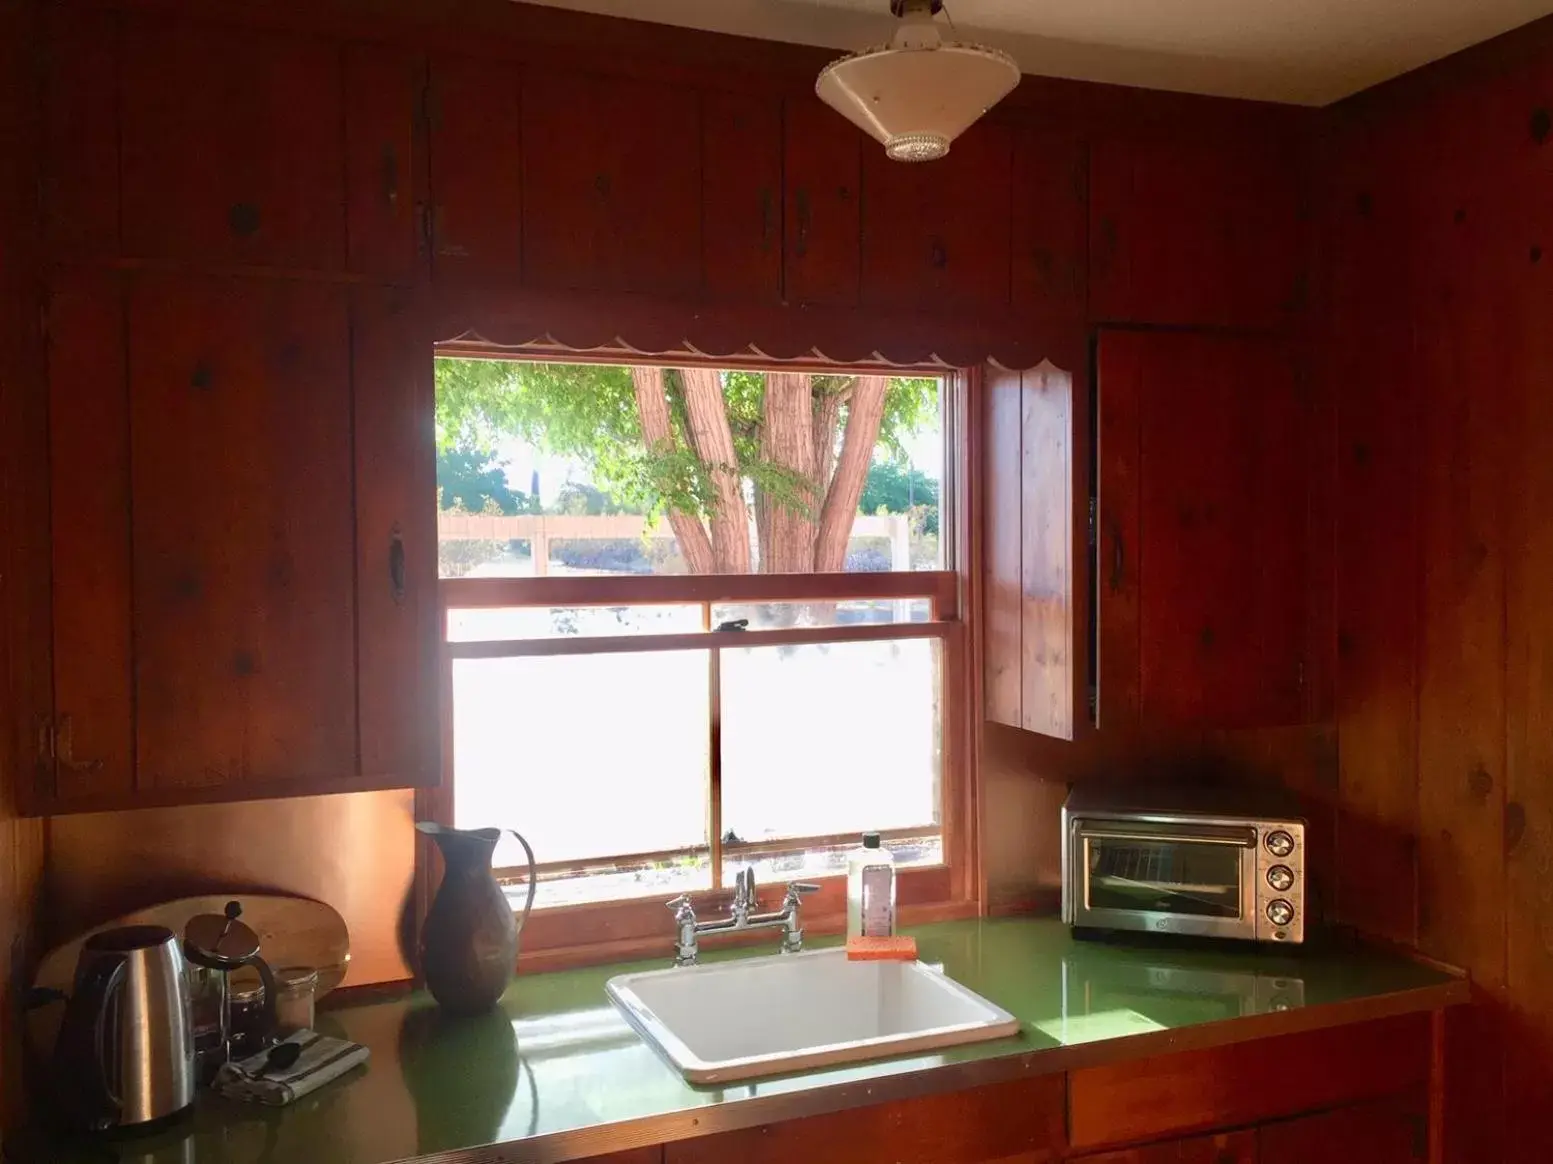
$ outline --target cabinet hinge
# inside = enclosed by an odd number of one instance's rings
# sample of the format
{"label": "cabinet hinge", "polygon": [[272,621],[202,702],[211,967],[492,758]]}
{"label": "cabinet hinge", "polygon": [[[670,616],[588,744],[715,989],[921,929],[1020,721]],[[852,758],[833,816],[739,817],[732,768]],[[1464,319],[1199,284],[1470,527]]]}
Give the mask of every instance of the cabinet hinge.
{"label": "cabinet hinge", "polygon": [[55,723],[52,717],[46,715],[39,718],[37,756],[40,765],[51,765],[55,762],[57,755],[57,732]]}
{"label": "cabinet hinge", "polygon": [[1098,546],[1098,498],[1091,496],[1088,503],[1088,521],[1087,542],[1088,548],[1091,553],[1095,552]]}
{"label": "cabinet hinge", "polygon": [[1296,675],[1297,689],[1300,693],[1304,693],[1306,686],[1306,663],[1304,658],[1299,658],[1296,662]]}

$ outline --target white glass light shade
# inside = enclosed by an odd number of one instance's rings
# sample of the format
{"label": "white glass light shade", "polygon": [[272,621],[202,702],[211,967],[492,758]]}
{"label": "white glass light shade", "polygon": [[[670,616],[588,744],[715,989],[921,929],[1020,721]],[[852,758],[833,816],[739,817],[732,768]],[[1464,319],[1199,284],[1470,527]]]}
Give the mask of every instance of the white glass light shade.
{"label": "white glass light shade", "polygon": [[883,143],[890,158],[903,161],[929,161],[946,155],[952,141],[1015,87],[1021,77],[1016,63],[1004,53],[978,46],[938,42],[936,34],[922,39],[920,25],[909,39],[898,34],[894,45],[867,50],[834,62],[821,73],[816,84],[816,95],[858,127]]}

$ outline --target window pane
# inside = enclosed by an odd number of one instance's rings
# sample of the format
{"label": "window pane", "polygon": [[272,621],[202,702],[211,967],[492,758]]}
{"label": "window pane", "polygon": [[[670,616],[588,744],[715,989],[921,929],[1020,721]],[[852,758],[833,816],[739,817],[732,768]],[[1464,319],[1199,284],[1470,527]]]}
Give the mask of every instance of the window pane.
{"label": "window pane", "polygon": [[[709,718],[708,656],[705,650],[453,661],[454,817],[456,827],[512,827],[525,834],[541,863],[706,846]],[[497,866],[522,866],[525,857],[510,837],[497,849]]]}
{"label": "window pane", "polygon": [[[757,882],[768,883],[846,875],[848,854],[858,846],[858,838],[850,838],[842,843],[831,845],[798,845],[794,848],[776,851],[741,852],[737,847],[724,849],[723,874],[724,884],[732,884],[737,874],[746,867],[754,867]],[[941,835],[932,834],[883,840],[883,847],[891,852],[896,866],[916,866],[941,864],[944,858]]]}
{"label": "window pane", "polygon": [[601,607],[518,607],[456,608],[448,610],[447,640],[451,642],[549,639],[567,637],[598,637],[682,633],[696,633],[702,630],[702,613],[700,604],[654,604],[648,605]]}
{"label": "window pane", "polygon": [[712,606],[712,624],[714,628],[727,621],[748,620],[748,630],[762,630],[796,627],[871,624],[890,624],[932,621],[931,599],[925,598],[902,598],[807,602],[718,603]]}
{"label": "window pane", "polygon": [[[944,382],[935,376],[866,376],[841,367],[827,372],[576,364],[439,356],[436,362],[437,503],[440,511],[439,555],[443,577],[913,571],[943,569]],[[846,525],[836,536],[818,537],[828,498],[859,498],[852,512],[830,511]],[[841,452],[861,432],[873,439],[869,457],[843,458]],[[805,441],[768,440],[767,427],[807,433]],[[708,425],[698,439],[689,429],[691,414]],[[709,538],[712,529],[742,531],[745,536]]]}
{"label": "window pane", "polygon": [[936,639],[734,648],[721,653],[723,828],[743,841],[932,826],[940,822],[940,642]]}

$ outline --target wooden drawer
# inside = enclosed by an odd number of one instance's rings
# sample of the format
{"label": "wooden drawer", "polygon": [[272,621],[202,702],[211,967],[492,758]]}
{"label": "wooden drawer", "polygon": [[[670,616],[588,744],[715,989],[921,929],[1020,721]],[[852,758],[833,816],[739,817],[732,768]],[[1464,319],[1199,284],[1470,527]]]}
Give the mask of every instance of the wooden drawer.
{"label": "wooden drawer", "polygon": [[1241,1131],[1167,1141],[1159,1143],[1069,1158],[1068,1164],[1259,1164],[1257,1132],[1253,1128]]}
{"label": "wooden drawer", "polygon": [[870,1164],[970,1164],[1017,1159],[1020,1164],[1039,1164],[1062,1156],[1064,1077],[1053,1074],[972,1090],[872,1106],[669,1144],[665,1150],[665,1164]]}
{"label": "wooden drawer", "polygon": [[1251,1124],[1313,1109],[1403,1093],[1425,1083],[1429,1068],[1429,1017],[1419,1014],[1205,1050],[1166,1055],[1076,1071],[1069,1075],[1069,1133],[1074,1149],[1141,1142],[1209,1128]]}

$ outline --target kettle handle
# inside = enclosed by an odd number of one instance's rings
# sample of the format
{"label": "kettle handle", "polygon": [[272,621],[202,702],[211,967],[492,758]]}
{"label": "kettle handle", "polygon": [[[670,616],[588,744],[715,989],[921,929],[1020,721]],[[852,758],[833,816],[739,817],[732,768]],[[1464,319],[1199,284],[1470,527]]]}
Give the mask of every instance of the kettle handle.
{"label": "kettle handle", "polygon": [[518,924],[520,932],[527,920],[533,905],[537,884],[537,868],[534,854],[529,844],[523,836],[514,829],[509,828],[504,830],[516,838],[524,850],[528,864],[528,889],[524,906]]}
{"label": "kettle handle", "polygon": [[93,1023],[93,1044],[92,1062],[96,1072],[98,1087],[110,1106],[110,1114],[115,1120],[122,1107],[122,1097],[112,1087],[108,1059],[108,1021],[109,1009],[115,995],[123,986],[128,963],[126,958],[118,957],[111,960],[104,958],[94,961],[86,970],[75,991],[78,996],[88,997],[97,994],[97,1010]]}

